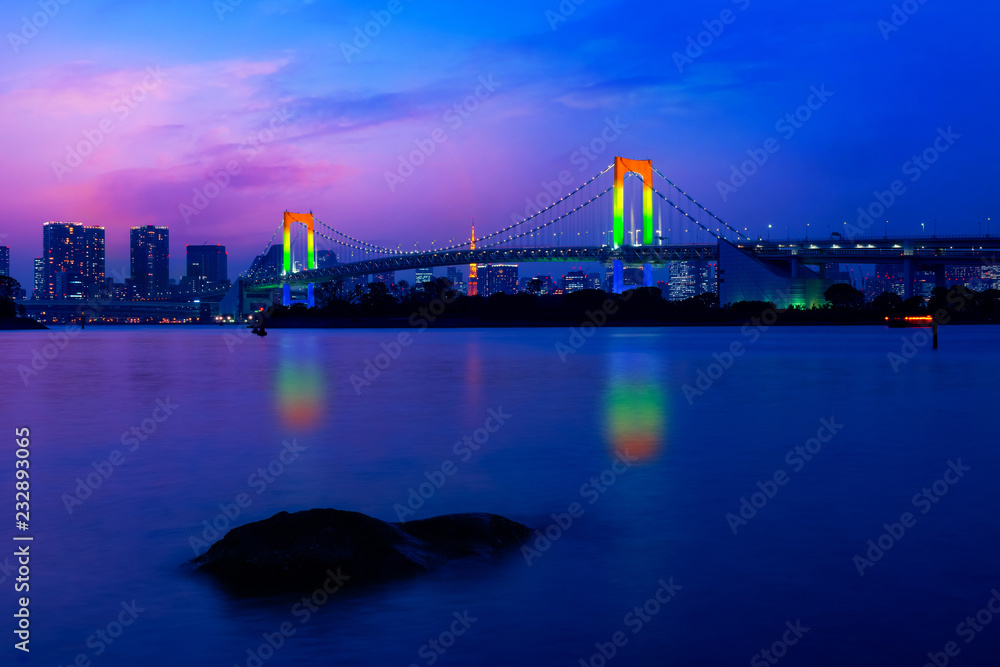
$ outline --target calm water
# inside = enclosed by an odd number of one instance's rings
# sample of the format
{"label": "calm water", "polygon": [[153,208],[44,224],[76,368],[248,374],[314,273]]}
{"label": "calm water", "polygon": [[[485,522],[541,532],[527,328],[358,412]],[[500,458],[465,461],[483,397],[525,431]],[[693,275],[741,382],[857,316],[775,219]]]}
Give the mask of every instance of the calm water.
{"label": "calm water", "polygon": [[[994,664],[1000,645],[1000,617],[982,613],[975,631],[959,623],[983,609],[1000,583],[997,414],[1000,327],[944,327],[939,351],[924,346],[895,373],[886,356],[914,333],[874,327],[771,329],[754,341],[737,328],[604,329],[562,360],[555,344],[571,345],[568,329],[413,332],[413,343],[357,393],[351,379],[397,337],[392,331],[274,331],[265,339],[237,337],[235,328],[93,328],[78,335],[25,385],[17,370],[48,342],[47,332],[0,333],[5,471],[13,470],[14,426],[29,426],[32,433],[32,664],[69,665],[82,653],[96,665],[558,665],[603,664],[597,647],[621,635],[611,665],[771,665],[759,652],[773,649],[786,665],[922,665],[953,640],[960,651],[952,665]],[[393,522],[413,490],[450,459],[459,469],[409,518],[489,510],[543,530],[574,502],[584,513],[528,563],[519,553],[501,564],[457,568],[379,589],[339,592],[307,619],[291,610],[298,597],[237,601],[179,568],[195,554],[190,541],[242,492],[253,500],[233,523],[261,520],[279,511],[326,507],[356,510]],[[856,560],[906,511],[914,516],[904,534],[860,576]],[[118,450],[124,460],[88,499],[66,508],[77,483]],[[93,636],[135,600],[137,617],[110,645]],[[249,655],[287,621],[295,633],[261,663]],[[484,439],[490,409],[509,415],[476,452],[454,448],[464,437]],[[662,580],[680,586],[667,604],[648,603],[644,620],[633,611],[655,596]],[[4,636],[11,643],[12,578],[3,573]],[[709,366],[736,341],[747,349],[727,370]],[[701,370],[718,378],[700,395],[684,394]],[[742,498],[766,503],[744,524],[736,523]],[[476,620],[457,638],[447,635],[456,611]],[[14,533],[11,483],[4,481],[3,515]],[[288,464],[274,464],[287,441],[304,449]],[[636,461],[619,473],[606,472],[625,451]],[[4,665],[19,659],[9,645],[2,648]],[[808,461],[793,450],[822,446]],[[425,644],[435,637],[448,646],[441,654]],[[944,474],[959,458],[968,471]],[[144,439],[121,441],[134,426]],[[935,500],[916,498],[926,487]]]}

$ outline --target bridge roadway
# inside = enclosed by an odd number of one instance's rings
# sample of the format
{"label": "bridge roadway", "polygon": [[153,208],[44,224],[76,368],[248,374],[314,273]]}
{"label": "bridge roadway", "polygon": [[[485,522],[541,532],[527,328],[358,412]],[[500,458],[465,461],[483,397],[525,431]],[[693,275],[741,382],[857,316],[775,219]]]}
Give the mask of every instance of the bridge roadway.
{"label": "bridge roadway", "polygon": [[885,264],[900,263],[910,258],[920,265],[977,264],[994,264],[993,258],[1000,252],[1000,236],[951,236],[945,237],[909,236],[883,237],[856,238],[852,240],[839,238],[819,240],[753,241],[736,244],[740,249],[757,258],[764,260],[788,260],[794,257],[804,264],[844,263],[857,264]]}
{"label": "bridge roadway", "polygon": [[[629,265],[649,264],[662,266],[671,261],[714,261],[718,259],[717,243],[644,246],[626,246],[616,249],[606,246],[588,247],[494,248],[440,252],[409,253],[299,272],[280,277],[245,281],[245,287],[256,289],[276,288],[286,283],[296,285],[327,282],[342,278],[426,267],[454,266],[472,264],[546,262],[571,262],[608,264],[617,259]],[[856,264],[900,264],[908,260],[916,260],[914,264],[927,266],[993,264],[1000,249],[1000,236],[887,236],[850,239],[834,236],[830,239],[808,239],[743,241],[735,245],[747,254],[763,261],[796,261],[802,264],[847,263]]]}
{"label": "bridge roadway", "polygon": [[663,264],[670,261],[714,261],[717,253],[716,244],[691,244],[663,246],[628,246],[617,249],[605,246],[591,247],[510,248],[506,249],[495,248],[441,252],[412,253],[369,260],[319,269],[305,270],[285,276],[280,280],[247,281],[247,286],[259,289],[279,287],[286,282],[290,284],[320,283],[348,277],[428,267],[453,266],[461,265],[542,262],[572,262],[608,264],[617,259],[626,264]]}

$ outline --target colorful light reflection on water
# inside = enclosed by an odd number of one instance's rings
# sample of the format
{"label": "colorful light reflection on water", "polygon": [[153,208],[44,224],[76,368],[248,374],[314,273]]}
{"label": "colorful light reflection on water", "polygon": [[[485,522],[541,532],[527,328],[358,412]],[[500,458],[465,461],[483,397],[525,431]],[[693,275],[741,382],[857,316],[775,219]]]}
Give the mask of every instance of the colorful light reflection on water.
{"label": "colorful light reflection on water", "polygon": [[620,352],[611,356],[609,377],[604,399],[605,407],[605,434],[614,451],[644,461],[654,459],[665,449],[667,442],[668,405],[666,393],[654,375],[654,360],[643,354]]}
{"label": "colorful light reflection on water", "polygon": [[324,411],[331,408],[325,404],[325,380],[315,353],[315,343],[312,339],[302,340],[282,340],[282,351],[276,381],[276,393],[278,412],[284,426],[297,431],[311,431],[318,427],[324,416]]}

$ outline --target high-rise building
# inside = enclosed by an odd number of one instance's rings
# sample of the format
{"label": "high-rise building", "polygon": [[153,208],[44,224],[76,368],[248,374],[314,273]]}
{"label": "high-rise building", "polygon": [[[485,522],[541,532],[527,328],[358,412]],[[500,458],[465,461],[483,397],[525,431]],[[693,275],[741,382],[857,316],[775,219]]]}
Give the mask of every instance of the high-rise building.
{"label": "high-rise building", "polygon": [[587,276],[583,270],[575,270],[570,272],[563,277],[563,293],[566,294],[579,291],[586,289]]}
{"label": "high-rise building", "polygon": [[328,268],[334,266],[338,263],[336,253],[331,250],[320,250],[316,252],[316,264],[317,268]]}
{"label": "high-rise building", "polygon": [[85,244],[84,277],[85,284],[84,288],[88,298],[95,299],[102,297],[105,293],[105,228],[97,226],[84,226],[83,231]]}
{"label": "high-rise building", "polygon": [[[640,267],[622,267],[623,289],[629,289],[643,286],[643,269]],[[605,270],[605,281],[604,291],[610,293],[614,293],[614,271],[613,266],[607,266]]]}
{"label": "high-rise building", "polygon": [[44,275],[43,298],[54,299],[73,299],[96,298],[101,292],[104,284],[105,262],[104,244],[105,232],[103,227],[86,226],[78,222],[45,222],[43,226],[43,251]]}
{"label": "high-rise building", "polygon": [[186,276],[192,284],[203,283],[214,284],[223,283],[228,280],[228,256],[224,245],[186,245]]}
{"label": "high-rise building", "polygon": [[532,281],[537,280],[541,283],[540,288],[538,293],[544,295],[553,294],[555,290],[555,282],[550,274],[537,274],[534,278],[530,279],[528,285],[530,285]]}
{"label": "high-rise building", "polygon": [[420,287],[426,282],[432,282],[436,279],[432,268],[424,267],[416,268],[415,283],[415,287]]}
{"label": "high-rise building", "polygon": [[601,289],[601,279],[600,274],[596,272],[591,273],[587,274],[587,282],[586,280],[587,289],[593,289],[597,290]]}
{"label": "high-rise building", "polygon": [[670,278],[668,291],[664,296],[670,300],[683,300],[704,293],[717,291],[716,268],[715,262],[696,261],[692,262],[682,261],[675,261],[669,263],[669,270]]}
{"label": "high-rise building", "polygon": [[36,257],[33,262],[34,270],[33,290],[32,297],[34,299],[42,299],[45,292],[45,262],[43,257]]}
{"label": "high-rise building", "polygon": [[371,278],[371,282],[381,282],[389,286],[395,284],[395,272],[384,272],[382,273],[378,273],[372,274]]}
{"label": "high-rise building", "polygon": [[497,293],[516,294],[518,290],[518,264],[488,264],[478,267],[478,295],[487,297]]}
{"label": "high-rise building", "polygon": [[9,246],[0,246],[0,276],[10,276],[9,257]]}
{"label": "high-rise building", "polygon": [[167,227],[149,225],[130,228],[130,249],[131,277],[139,298],[151,300],[164,299],[169,296],[169,231]]}
{"label": "high-rise building", "polygon": [[[277,278],[281,273],[283,266],[283,247],[280,245],[274,245],[269,248],[267,253],[255,257],[247,273],[247,277],[254,280],[265,280]],[[321,263],[318,268],[325,268]]]}

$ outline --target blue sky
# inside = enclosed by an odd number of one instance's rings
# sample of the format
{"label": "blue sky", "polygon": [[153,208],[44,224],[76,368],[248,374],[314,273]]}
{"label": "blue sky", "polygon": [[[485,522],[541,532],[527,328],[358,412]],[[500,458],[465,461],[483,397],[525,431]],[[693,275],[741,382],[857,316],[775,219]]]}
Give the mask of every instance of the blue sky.
{"label": "blue sky", "polygon": [[[843,223],[903,175],[903,163],[932,146],[941,127],[958,136],[888,210],[889,229],[914,233],[937,217],[939,232],[975,234],[992,214],[997,100],[995,33],[1000,8],[982,3],[895,3],[889,2],[799,3],[752,0],[640,5],[596,0],[473,4],[400,0],[393,15],[387,3],[262,1],[100,2],[54,0],[38,34],[22,27],[42,10],[39,3],[16,0],[0,8],[0,113],[6,138],[0,168],[7,184],[0,208],[0,243],[10,244],[14,276],[29,283],[31,258],[41,253],[41,222],[70,219],[107,226],[108,267],[127,263],[127,228],[134,223],[170,225],[174,277],[183,272],[182,244],[210,242],[228,245],[234,274],[262,249],[285,209],[311,210],[353,236],[392,245],[466,236],[473,215],[484,232],[503,226],[541,186],[569,166],[572,152],[598,135],[609,117],[629,126],[593,169],[594,174],[618,155],[647,159],[729,222],[762,234],[768,223],[794,234]],[[441,126],[449,138],[407,181],[390,190],[384,173],[396,169],[398,157]],[[234,159],[242,168],[208,207],[185,221],[181,208],[208,179]],[[781,147],[737,192],[719,192],[732,169],[773,137]],[[479,108],[454,131],[442,122],[443,112],[475,91],[482,76],[498,84]],[[788,137],[775,124],[809,100],[812,87],[833,93]],[[107,118],[115,126],[78,165],[67,171],[67,148],[88,140]],[[358,53],[343,53],[375,11],[392,18]],[[279,114],[276,133],[249,162],[247,147]],[[703,51],[678,68],[676,56],[701,37]],[[114,103],[134,93],[127,117]]]}

